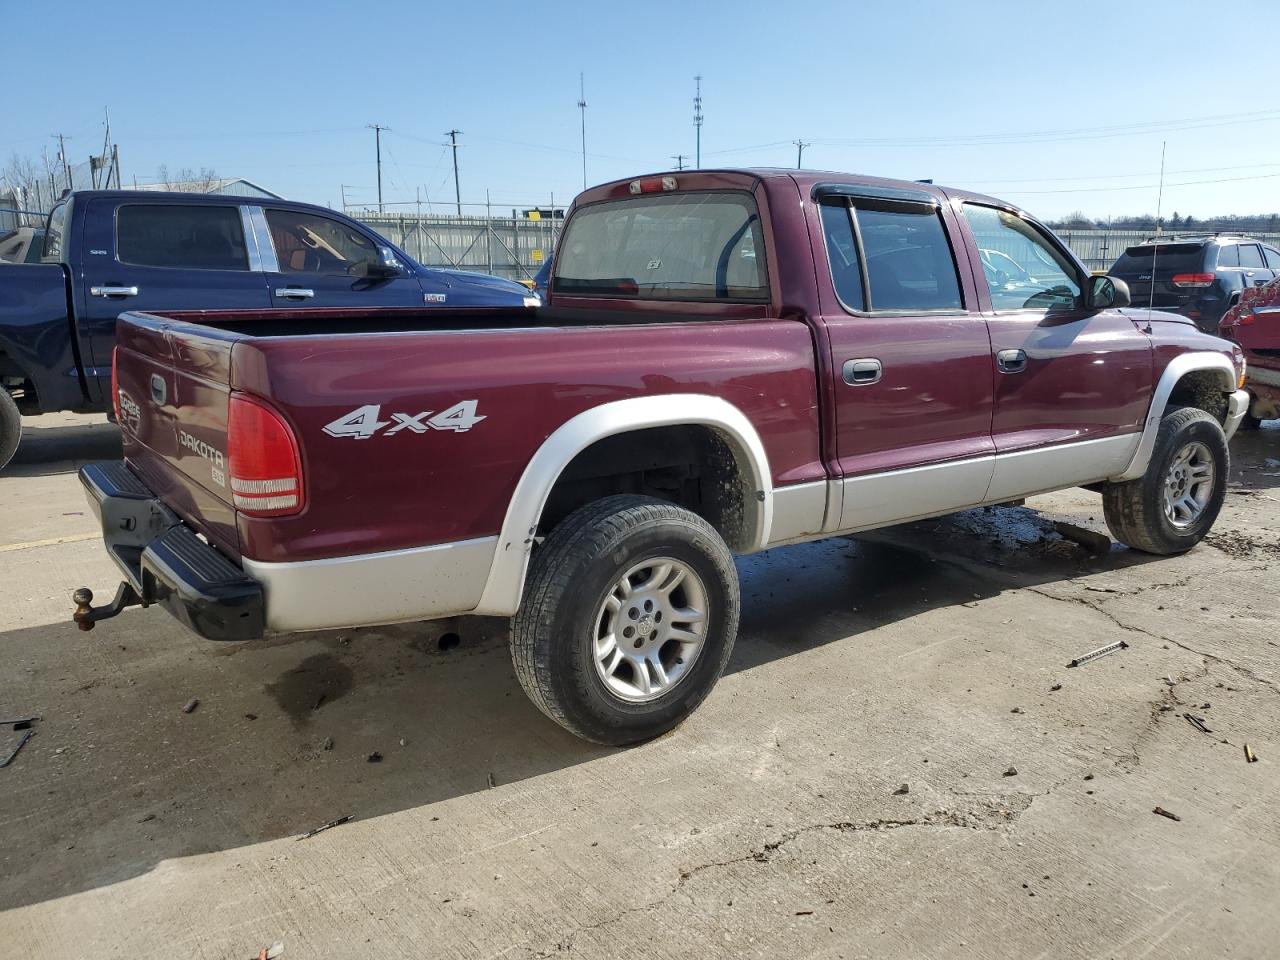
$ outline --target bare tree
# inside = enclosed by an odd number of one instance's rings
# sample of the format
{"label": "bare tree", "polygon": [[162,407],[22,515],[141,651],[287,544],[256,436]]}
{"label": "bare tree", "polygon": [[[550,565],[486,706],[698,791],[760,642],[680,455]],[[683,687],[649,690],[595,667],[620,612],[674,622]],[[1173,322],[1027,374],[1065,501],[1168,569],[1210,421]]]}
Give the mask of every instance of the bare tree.
{"label": "bare tree", "polygon": [[209,193],[218,185],[221,179],[215,170],[201,167],[198,173],[190,168],[182,168],[171,177],[167,165],[161,164],[157,170],[157,181],[167,190],[179,192]]}
{"label": "bare tree", "polygon": [[14,190],[21,205],[26,209],[44,211],[50,207],[64,185],[61,172],[45,153],[42,162],[13,153],[0,175],[0,181]]}

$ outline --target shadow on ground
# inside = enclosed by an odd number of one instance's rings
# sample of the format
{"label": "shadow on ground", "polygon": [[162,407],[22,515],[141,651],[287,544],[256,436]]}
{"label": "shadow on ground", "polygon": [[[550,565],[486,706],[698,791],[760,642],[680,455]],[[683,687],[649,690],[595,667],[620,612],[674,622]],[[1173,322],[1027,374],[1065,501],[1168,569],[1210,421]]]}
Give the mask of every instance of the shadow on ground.
{"label": "shadow on ground", "polygon": [[120,431],[117,426],[104,420],[100,422],[54,425],[45,425],[50,418],[24,419],[22,437],[16,453],[3,472],[4,477],[32,477],[47,476],[72,471],[83,463],[97,460],[120,459],[122,455]]}

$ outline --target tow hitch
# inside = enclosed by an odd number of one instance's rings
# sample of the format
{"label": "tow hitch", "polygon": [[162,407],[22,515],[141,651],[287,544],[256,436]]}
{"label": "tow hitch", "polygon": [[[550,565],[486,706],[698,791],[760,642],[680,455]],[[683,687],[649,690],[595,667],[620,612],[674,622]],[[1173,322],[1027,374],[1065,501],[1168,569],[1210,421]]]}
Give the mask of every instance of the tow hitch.
{"label": "tow hitch", "polygon": [[82,632],[92,630],[98,621],[112,618],[121,613],[128,606],[138,606],[147,607],[148,605],[129,582],[121,582],[112,603],[97,607],[92,607],[93,593],[88,587],[81,587],[74,591],[72,600],[76,606],[72,618]]}

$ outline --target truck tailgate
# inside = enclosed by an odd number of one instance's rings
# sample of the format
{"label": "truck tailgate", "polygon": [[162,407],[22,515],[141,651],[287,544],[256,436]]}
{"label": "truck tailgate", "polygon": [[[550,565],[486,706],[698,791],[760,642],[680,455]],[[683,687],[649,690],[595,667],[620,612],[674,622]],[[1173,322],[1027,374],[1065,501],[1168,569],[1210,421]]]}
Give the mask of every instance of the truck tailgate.
{"label": "truck tailgate", "polygon": [[155,318],[153,322],[125,321],[119,324],[116,360],[117,396],[126,459],[158,496],[195,529],[233,558],[240,558],[236,518],[226,474],[227,419],[231,377],[231,351],[238,337],[234,334],[182,324],[170,324]]}

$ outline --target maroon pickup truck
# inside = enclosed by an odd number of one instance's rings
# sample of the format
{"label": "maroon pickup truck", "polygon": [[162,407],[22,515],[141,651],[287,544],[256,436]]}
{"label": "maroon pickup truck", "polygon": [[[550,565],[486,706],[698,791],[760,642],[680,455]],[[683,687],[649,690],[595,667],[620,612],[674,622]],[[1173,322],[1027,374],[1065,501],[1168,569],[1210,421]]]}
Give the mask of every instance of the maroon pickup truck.
{"label": "maroon pickup truck", "polygon": [[732,555],[918,519],[1076,485],[1100,489],[1111,530],[1130,547],[1167,555],[1192,548],[1217,518],[1228,474],[1227,441],[1246,412],[1239,350],[1176,315],[1131,308],[1124,282],[1090,275],[1052,233],[1023,212],[990,197],[917,183],[783,170],[722,170],[660,175],[596,186],[576,199],[557,250],[547,305],[538,309],[315,310],[122,316],[113,386],[126,459],[86,466],[80,476],[125,579],[113,603],[95,608],[88,590],[77,591],[77,621],[85,628],[131,604],[159,604],[204,638],[223,639],[474,614],[512,616],[511,649],[519,681],[546,715],[586,739],[622,745],[671,729],[709,693],[728,659],[737,628],[740,596]]}

